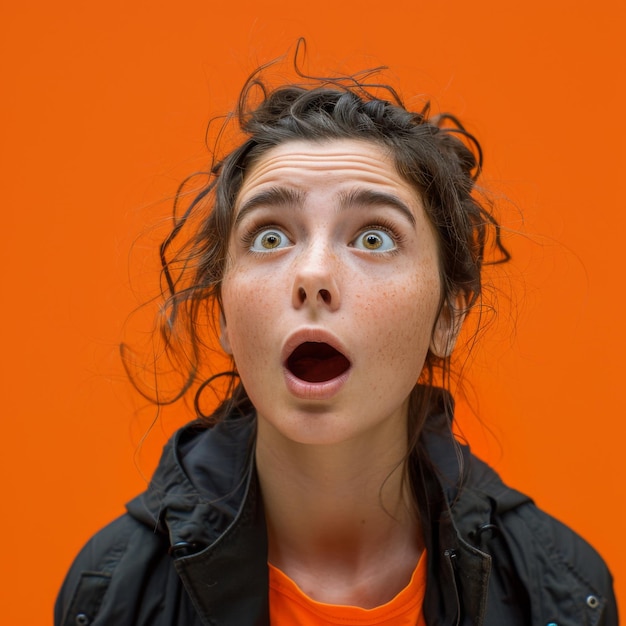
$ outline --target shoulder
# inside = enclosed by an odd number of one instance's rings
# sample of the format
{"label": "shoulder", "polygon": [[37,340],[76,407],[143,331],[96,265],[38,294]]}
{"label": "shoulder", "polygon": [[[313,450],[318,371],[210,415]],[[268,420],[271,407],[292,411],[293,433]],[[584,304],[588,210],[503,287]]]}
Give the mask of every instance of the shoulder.
{"label": "shoulder", "polygon": [[501,531],[507,536],[510,549],[515,555],[520,568],[529,576],[535,574],[532,562],[528,562],[530,557],[534,558],[543,568],[547,575],[567,572],[579,584],[589,592],[585,598],[585,603],[591,608],[599,608],[612,597],[612,577],[604,561],[597,551],[583,538],[569,527],[534,504],[530,503],[501,516]]}
{"label": "shoulder", "polygon": [[[56,626],[62,626],[66,624],[89,623],[100,613],[114,576],[129,579],[128,563],[130,559],[138,563],[145,555],[134,554],[139,551],[146,553],[154,550],[160,539],[142,524],[126,514],[116,519],[93,536],[80,551],[67,574],[56,601],[54,614]],[[127,598],[132,599],[132,590],[128,588]]]}
{"label": "shoulder", "polygon": [[197,617],[184,591],[168,551],[169,542],[166,535],[125,514],[102,529],[91,538],[77,556],[68,573],[56,600],[54,612],[54,626],[68,626],[78,624],[109,624],[117,626],[167,626],[177,623],[194,624],[198,623]]}
{"label": "shoulder", "polygon": [[[233,419],[209,429],[204,425],[194,422],[179,430],[165,446],[161,460],[146,491],[127,504],[127,513],[116,519],[93,536],[79,553],[66,576],[55,605],[55,626],[90,622],[97,615],[99,624],[112,624],[116,626],[169,625],[177,623],[196,624],[198,620],[170,555],[170,545],[179,543],[209,545],[228,527],[237,514],[239,502],[248,484],[241,477],[249,457],[251,418]],[[231,494],[232,498],[224,498],[224,494]]]}
{"label": "shoulder", "polygon": [[494,577],[502,579],[512,574],[527,592],[532,617],[552,615],[551,619],[558,624],[589,624],[611,626],[618,624],[612,577],[603,559],[589,543],[565,524],[536,506],[530,498],[503,483],[493,470],[477,459],[472,458],[468,489],[490,500],[492,528],[488,528],[482,547],[491,555]]}

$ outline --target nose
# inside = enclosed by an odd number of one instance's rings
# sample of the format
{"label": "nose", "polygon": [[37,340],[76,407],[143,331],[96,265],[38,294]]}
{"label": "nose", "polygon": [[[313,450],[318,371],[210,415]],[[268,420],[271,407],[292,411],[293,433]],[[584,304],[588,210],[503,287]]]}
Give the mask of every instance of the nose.
{"label": "nose", "polygon": [[326,309],[332,311],[337,310],[340,305],[340,293],[338,281],[339,262],[334,253],[324,246],[304,252],[298,260],[295,268],[292,298],[293,306],[297,309],[308,307],[315,309]]}

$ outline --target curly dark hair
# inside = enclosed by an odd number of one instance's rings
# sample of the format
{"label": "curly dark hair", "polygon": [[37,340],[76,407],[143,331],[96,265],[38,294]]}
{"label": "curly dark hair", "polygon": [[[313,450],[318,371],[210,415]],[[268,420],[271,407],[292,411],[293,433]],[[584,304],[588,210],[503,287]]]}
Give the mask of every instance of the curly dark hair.
{"label": "curly dark hair", "polygon": [[[381,145],[391,154],[399,174],[417,190],[436,233],[440,259],[441,313],[458,314],[459,293],[468,311],[482,295],[482,269],[485,263],[502,263],[510,258],[500,239],[500,226],[489,209],[475,194],[475,184],[482,168],[482,152],[477,141],[452,114],[431,115],[428,102],[417,112],[408,110],[393,87],[372,80],[383,67],[346,77],[309,77],[299,69],[296,50],[294,66],[299,81],[272,89],[264,80],[265,65],[250,76],[241,93],[236,110],[229,116],[222,130],[234,122],[242,136],[237,146],[221,158],[216,153],[206,182],[182,212],[180,208],[188,196],[186,182],[181,185],[175,203],[174,226],[160,247],[164,300],[160,318],[160,331],[169,363],[184,376],[177,392],[161,404],[179,399],[195,384],[199,384],[195,403],[199,418],[203,417],[198,397],[216,376],[202,380],[201,365],[211,342],[206,340],[206,323],[220,312],[208,305],[221,306],[221,286],[227,259],[229,238],[234,221],[234,206],[246,172],[271,148],[292,140],[323,141],[338,139],[358,139]],[[429,408],[436,370],[442,374],[436,381],[445,387],[449,379],[450,359],[430,352],[409,403],[410,451],[415,449]],[[243,412],[252,408],[244,388],[232,371],[232,383],[222,404],[210,419],[219,419],[238,406]],[[496,251],[487,261],[485,255],[488,246]]]}

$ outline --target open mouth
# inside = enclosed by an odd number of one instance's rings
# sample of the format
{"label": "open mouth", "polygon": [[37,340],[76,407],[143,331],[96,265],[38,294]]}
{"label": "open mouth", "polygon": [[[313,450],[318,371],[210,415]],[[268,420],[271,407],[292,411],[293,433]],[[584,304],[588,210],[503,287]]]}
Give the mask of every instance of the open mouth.
{"label": "open mouth", "polygon": [[289,371],[298,378],[307,382],[314,383],[325,382],[336,378],[348,370],[351,362],[340,352],[325,342],[304,342],[297,347],[288,358],[286,365]]}

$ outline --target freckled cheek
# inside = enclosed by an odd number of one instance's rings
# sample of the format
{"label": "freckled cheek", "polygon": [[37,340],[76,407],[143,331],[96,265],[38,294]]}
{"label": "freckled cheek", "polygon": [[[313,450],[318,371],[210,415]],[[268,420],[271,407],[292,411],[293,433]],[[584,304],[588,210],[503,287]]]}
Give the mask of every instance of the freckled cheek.
{"label": "freckled cheek", "polygon": [[415,285],[407,282],[381,290],[376,298],[370,298],[355,317],[360,318],[358,322],[360,328],[369,329],[367,340],[375,348],[373,357],[388,363],[393,367],[409,367],[420,369],[429,344],[435,320],[439,297],[438,283],[434,281]]}
{"label": "freckled cheek", "polygon": [[233,280],[224,285],[222,295],[226,325],[234,357],[236,362],[254,355],[262,361],[267,352],[264,342],[268,336],[268,330],[271,326],[272,312],[262,294],[262,290],[247,283],[241,284]]}

